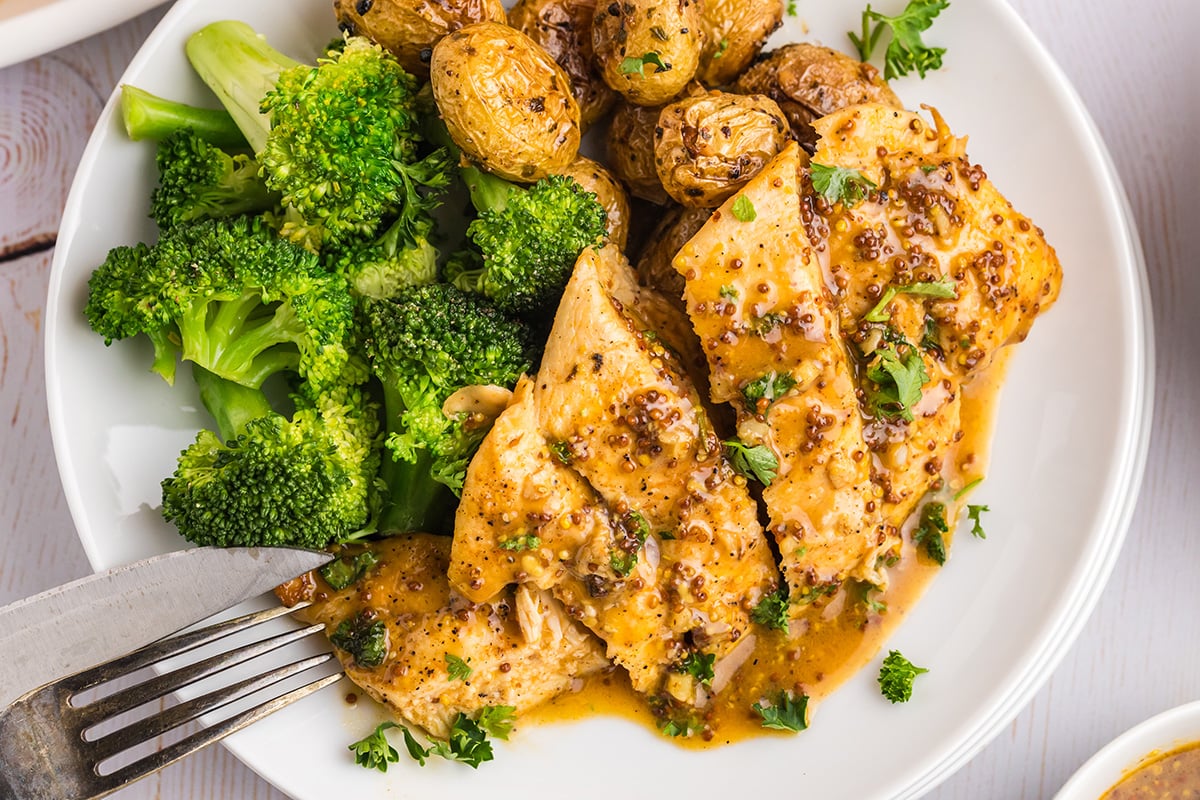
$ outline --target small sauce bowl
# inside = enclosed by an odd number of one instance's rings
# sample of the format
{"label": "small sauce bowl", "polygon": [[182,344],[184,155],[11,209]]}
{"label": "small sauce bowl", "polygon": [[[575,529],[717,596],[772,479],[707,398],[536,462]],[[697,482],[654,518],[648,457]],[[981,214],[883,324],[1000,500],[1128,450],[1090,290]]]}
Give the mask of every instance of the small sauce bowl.
{"label": "small sauce bowl", "polygon": [[1113,787],[1136,769],[1168,753],[1200,742],[1200,702],[1194,702],[1167,710],[1137,725],[1115,739],[1084,763],[1055,796],[1054,800],[1098,800]]}

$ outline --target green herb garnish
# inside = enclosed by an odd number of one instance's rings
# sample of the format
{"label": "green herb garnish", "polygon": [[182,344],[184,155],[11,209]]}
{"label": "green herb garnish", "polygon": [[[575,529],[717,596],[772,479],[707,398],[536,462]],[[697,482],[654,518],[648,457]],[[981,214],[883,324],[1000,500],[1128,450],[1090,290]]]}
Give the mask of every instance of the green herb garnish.
{"label": "green herb garnish", "polygon": [[814,190],[822,196],[831,204],[840,202],[848,208],[856,205],[863,200],[870,190],[877,188],[876,184],[857,170],[825,165],[814,162],[810,163],[810,177]]}
{"label": "green herb garnish", "polygon": [[447,671],[451,680],[458,680],[465,681],[471,676],[473,669],[469,666],[468,661],[454,654],[446,653],[444,656],[447,666]]}
{"label": "green herb garnish", "polygon": [[744,195],[739,195],[732,205],[732,212],[735,218],[742,222],[750,222],[755,220],[757,216],[755,208],[751,200]]}
{"label": "green herb garnish", "polygon": [[948,0],[911,0],[902,13],[891,17],[873,11],[869,3],[862,13],[862,26],[860,35],[848,31],[848,36],[857,50],[862,61],[869,61],[884,31],[890,28],[893,38],[886,49],[884,78],[888,80],[904,76],[915,70],[923,79],[927,72],[941,68],[945,48],[926,46],[921,37],[922,32],[928,30],[939,13],[950,6]]}
{"label": "green herb garnish", "polygon": [[402,727],[393,722],[383,722],[372,733],[360,740],[349,745],[348,749],[355,753],[355,763],[365,768],[386,772],[390,763],[396,763],[399,759],[399,752],[391,746],[386,737],[384,732],[391,728]]}
{"label": "green herb garnish", "polygon": [[644,70],[646,65],[654,65],[655,73],[671,70],[671,65],[663,62],[659,53],[655,51],[650,51],[639,57],[625,57],[620,66],[620,73],[625,74],[636,74],[645,78]]}
{"label": "green herb garnish", "polygon": [[906,702],[911,698],[914,679],[917,675],[928,673],[928,669],[915,666],[897,651],[891,650],[882,663],[878,677],[878,681],[882,695],[893,703]]}
{"label": "green herb garnish", "polygon": [[368,668],[376,667],[383,663],[388,651],[388,637],[386,625],[365,612],[361,612],[354,617],[343,621],[330,637],[331,644],[352,655],[357,665]]}
{"label": "green herb garnish", "polygon": [[541,542],[540,537],[534,534],[522,534],[503,540],[499,542],[499,547],[506,550],[515,551],[535,550],[541,547]]}
{"label": "green herb garnish", "polygon": [[968,518],[972,521],[973,525],[971,532],[974,537],[981,539],[986,539],[986,534],[983,529],[980,517],[981,513],[991,510],[987,505],[967,505],[968,514]]}
{"label": "green herb garnish", "polygon": [[944,534],[948,532],[949,528],[945,518],[945,504],[938,502],[928,502],[923,506],[918,527],[913,531],[912,540],[915,546],[924,548],[928,556],[939,565],[944,565],[947,558]]}
{"label": "green herb garnish", "polygon": [[764,706],[762,702],[755,702],[752,707],[758,713],[762,720],[762,727],[770,729],[797,732],[805,730],[808,726],[807,715],[808,696],[802,695],[795,699],[786,691],[780,693],[773,704]]}
{"label": "green herb garnish", "polygon": [[715,654],[692,652],[687,655],[680,664],[680,670],[692,676],[703,685],[710,685],[714,675]]}
{"label": "green herb garnish", "polygon": [[891,285],[887,288],[874,308],[865,315],[864,320],[870,322],[886,322],[890,318],[885,309],[898,294],[907,294],[944,299],[952,299],[956,297],[955,284],[952,280],[946,279],[935,282],[918,282],[902,286]]}
{"label": "green herb garnish", "polygon": [[779,465],[778,458],[770,448],[764,445],[747,446],[738,439],[723,441],[732,468],[740,475],[757,480],[765,486],[770,484],[777,475]]}
{"label": "green herb garnish", "polygon": [[789,611],[790,605],[789,592],[787,586],[781,586],[777,591],[764,596],[752,610],[750,616],[752,621],[767,628],[787,632],[789,625]]}
{"label": "green herb garnish", "polygon": [[352,556],[343,556],[320,568],[319,572],[323,579],[334,589],[339,591],[359,581],[371,569],[378,563],[378,557],[373,551],[367,550]]}
{"label": "green herb garnish", "polygon": [[920,352],[905,342],[898,347],[890,341],[877,347],[867,365],[866,376],[876,387],[866,391],[867,409],[872,416],[903,420],[910,423],[913,419],[912,407],[919,403],[922,395],[922,388],[929,378]]}

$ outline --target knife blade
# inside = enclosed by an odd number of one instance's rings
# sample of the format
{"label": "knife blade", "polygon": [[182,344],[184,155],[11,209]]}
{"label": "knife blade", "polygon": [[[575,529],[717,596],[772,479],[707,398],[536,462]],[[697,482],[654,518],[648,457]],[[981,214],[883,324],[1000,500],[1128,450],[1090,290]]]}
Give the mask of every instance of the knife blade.
{"label": "knife blade", "polygon": [[263,593],[288,580],[330,562],[333,558],[329,553],[289,548],[225,548],[205,547],[172,552],[95,574],[0,608],[0,709],[25,693],[44,684],[123,655],[243,601]]}

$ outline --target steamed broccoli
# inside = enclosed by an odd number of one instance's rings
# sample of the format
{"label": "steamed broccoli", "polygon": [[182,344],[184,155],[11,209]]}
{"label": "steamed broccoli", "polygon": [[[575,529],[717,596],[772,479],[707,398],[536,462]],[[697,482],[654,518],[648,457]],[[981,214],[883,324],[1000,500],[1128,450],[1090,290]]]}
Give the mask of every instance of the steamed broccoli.
{"label": "steamed broccoli", "polygon": [[445,277],[459,288],[487,295],[504,312],[531,318],[552,314],[581,251],[600,242],[606,231],[607,214],[595,195],[567,176],[548,176],[526,189],[471,167],[462,170],[479,216],[467,227],[467,235],[483,259],[474,266],[467,260],[458,260],[449,265]]}
{"label": "steamed broccoli", "polygon": [[146,333],[155,346],[154,370],[172,383],[177,354],[222,377],[256,389],[272,374],[289,371],[319,384],[343,381],[348,357],[347,343],[353,320],[353,302],[343,279],[325,273],[314,254],[278,237],[260,221],[241,217],[176,226],[163,233],[157,244],[114,248],[89,280],[89,295],[85,313],[90,325],[109,342]]}
{"label": "steamed broccoli", "polygon": [[280,204],[278,195],[268,190],[259,175],[259,166],[254,159],[244,154],[231,155],[187,128],[172,134],[159,143],[156,158],[159,174],[159,182],[151,197],[150,215],[162,230],[185,222],[267,211]]}
{"label": "steamed broccoli", "polygon": [[452,501],[446,490],[460,491],[468,462],[488,428],[479,420],[468,417],[450,418],[441,410],[446,399],[457,390],[473,385],[511,386],[529,367],[526,327],[506,317],[484,299],[463,292],[447,284],[434,284],[406,289],[390,300],[366,300],[361,304],[363,345],[372,370],[382,384],[384,397],[384,425],[387,435],[380,477],[390,493],[379,526],[380,530],[438,530]]}
{"label": "steamed broccoli", "polygon": [[181,453],[175,474],[162,482],[164,518],[175,523],[182,536],[199,545],[234,546],[293,546],[319,548],[371,531],[371,486],[379,464],[377,413],[362,391],[347,383],[317,394],[299,393],[291,420],[274,410],[260,389],[245,387],[195,366],[194,372],[201,399],[216,421],[219,433],[201,430],[194,443]]}
{"label": "steamed broccoli", "polygon": [[160,141],[181,130],[190,130],[209,143],[224,148],[245,148],[247,144],[244,136],[229,113],[223,109],[201,108],[159,97],[136,87],[125,84],[121,86],[121,105],[122,117],[127,134],[134,141],[145,139]]}
{"label": "steamed broccoli", "polygon": [[267,186],[281,194],[286,212],[281,232],[315,249],[355,237],[376,235],[384,218],[408,213],[417,186],[446,184],[445,153],[431,155],[436,164],[420,161],[416,82],[389,53],[362,37],[349,37],[340,53],[331,49],[315,66],[303,65],[272,48],[248,24],[223,20],[204,27],[188,39],[187,54],[200,77],[210,86],[239,125],[262,167]]}

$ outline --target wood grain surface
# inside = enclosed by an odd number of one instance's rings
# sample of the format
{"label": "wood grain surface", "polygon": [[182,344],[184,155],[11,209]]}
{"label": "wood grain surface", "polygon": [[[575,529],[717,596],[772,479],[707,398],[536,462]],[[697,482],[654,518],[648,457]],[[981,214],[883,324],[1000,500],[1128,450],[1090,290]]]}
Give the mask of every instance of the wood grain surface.
{"label": "wood grain surface", "polygon": [[[927,797],[941,800],[1050,798],[1078,766],[1113,736],[1161,710],[1200,697],[1200,609],[1196,589],[1200,573],[1200,494],[1190,486],[1200,473],[1200,262],[1200,218],[1193,195],[1200,184],[1200,50],[1200,4],[1193,0],[1146,0],[1136,4],[1114,0],[1009,0],[1072,80],[1103,134],[1129,196],[1146,254],[1154,304],[1157,370],[1152,441],[1143,489],[1124,551],[1091,619],[1048,683],[993,743]],[[66,192],[91,126],[125,66],[163,12],[159,10],[51,54],[0,71],[0,605],[90,572],[65,504],[51,446],[45,401],[42,330],[51,251]],[[287,800],[220,748],[211,748],[113,796],[122,800]]]}

